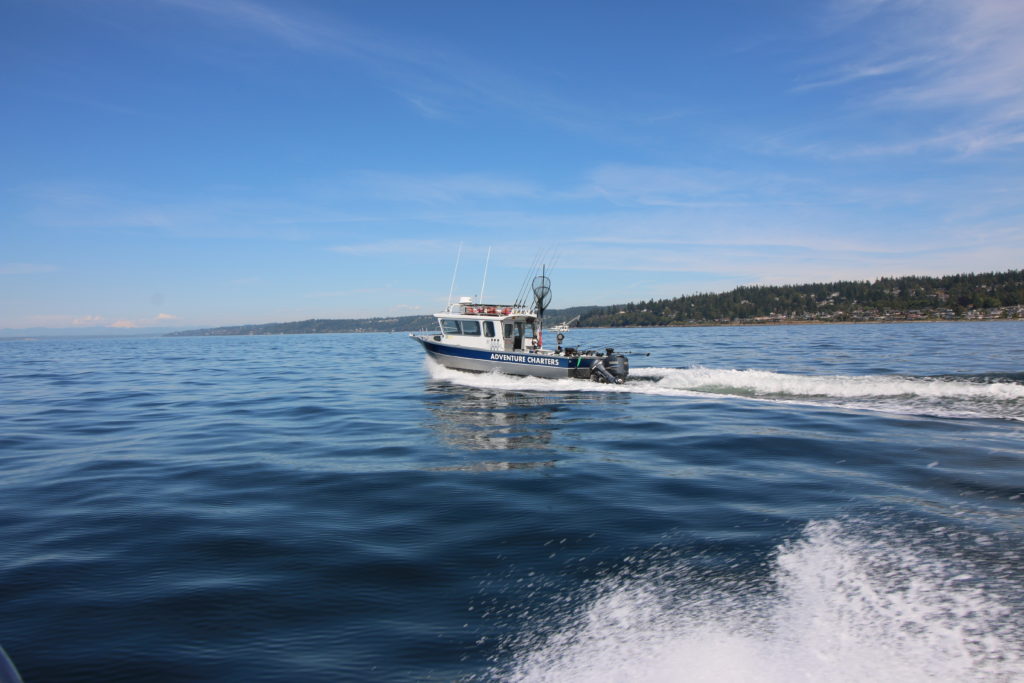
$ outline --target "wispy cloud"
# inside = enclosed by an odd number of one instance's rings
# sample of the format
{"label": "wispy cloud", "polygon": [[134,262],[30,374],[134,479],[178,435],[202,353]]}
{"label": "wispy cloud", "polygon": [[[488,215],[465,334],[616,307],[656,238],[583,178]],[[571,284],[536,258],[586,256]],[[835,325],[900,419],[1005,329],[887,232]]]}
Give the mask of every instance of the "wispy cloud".
{"label": "wispy cloud", "polygon": [[851,104],[881,115],[895,111],[932,112],[935,120],[921,127],[922,133],[894,143],[868,142],[828,154],[832,156],[904,155],[933,150],[951,151],[964,157],[1024,144],[1024,24],[1024,4],[1016,0],[938,0],[923,3],[912,0],[844,0],[832,4],[833,31],[841,36],[847,28],[848,51],[856,51],[857,57],[846,57],[839,47],[833,52],[838,60],[831,68],[793,89],[796,93],[857,85],[864,86],[850,92]]}
{"label": "wispy cloud", "polygon": [[693,169],[612,164],[605,164],[590,172],[587,183],[570,194],[580,198],[599,197],[619,205],[636,204],[650,206],[676,206],[691,202],[721,197],[725,186],[714,182],[711,178],[720,178],[722,174],[706,169]]}
{"label": "wispy cloud", "polygon": [[540,85],[523,80],[474,56],[461,54],[449,46],[423,40],[421,36],[394,35],[340,20],[333,14],[328,18],[288,5],[268,6],[252,0],[226,0],[211,3],[200,0],[161,0],[166,4],[206,17],[232,29],[270,38],[295,50],[348,59],[359,63],[385,86],[427,118],[447,118],[470,103],[497,106],[527,114],[567,128],[580,129],[593,125],[581,122],[597,120],[596,112],[582,108]]}
{"label": "wispy cloud", "polygon": [[57,266],[48,264],[22,263],[4,263],[0,265],[0,275],[22,275],[37,274],[53,272],[58,270]]}
{"label": "wispy cloud", "polygon": [[347,31],[336,21],[326,23],[273,9],[255,2],[244,0],[221,0],[213,3],[200,0],[162,0],[165,4],[182,8],[213,18],[237,29],[259,33],[300,50],[356,53],[364,51],[372,51],[372,43],[362,38],[353,31]]}
{"label": "wispy cloud", "polygon": [[902,32],[909,50],[914,51],[925,62],[914,80],[883,94],[883,100],[917,106],[978,105],[1007,100],[1020,102],[1024,89],[1024,5],[1016,0],[974,0],[970,2],[941,2],[920,4],[923,15],[911,30],[919,30],[931,24],[947,30],[922,32],[912,36]]}
{"label": "wispy cloud", "polygon": [[[343,290],[329,291],[323,291],[311,292],[304,295],[308,298],[334,298],[365,297],[373,295],[385,294],[392,295],[423,295],[422,291],[413,289],[392,287],[388,286],[386,287],[356,288]],[[397,308],[407,308],[410,306],[397,306]]]}
{"label": "wispy cloud", "polygon": [[178,320],[179,316],[164,313],[160,313],[155,316],[140,318],[120,318],[108,323],[108,317],[100,315],[60,316],[53,316],[47,322],[49,327],[55,324],[62,325],[68,325],[74,327],[105,327],[117,329],[132,329],[148,327],[162,327],[169,321]]}
{"label": "wispy cloud", "polygon": [[439,240],[392,239],[376,242],[357,243],[328,247],[332,251],[349,255],[425,254],[451,252],[451,241],[444,242]]}
{"label": "wispy cloud", "polygon": [[[279,192],[261,194],[247,188],[207,188],[200,197],[137,191],[127,187],[83,183],[75,185],[63,184],[41,185],[19,188],[17,193],[25,208],[20,218],[25,223],[40,228],[159,231],[182,237],[213,238],[265,238],[288,241],[307,240],[311,234],[326,227],[342,230],[380,220],[378,215],[353,212],[332,195],[326,182],[322,188],[282,187]],[[32,264],[6,264],[13,267]]]}
{"label": "wispy cloud", "polygon": [[525,198],[535,196],[540,192],[535,185],[526,181],[479,174],[417,175],[374,172],[367,172],[359,175],[359,180],[366,190],[381,200],[438,203],[450,203],[480,199],[489,200],[509,198]]}
{"label": "wispy cloud", "polygon": [[[520,253],[515,235],[556,235],[575,246],[590,245],[593,251],[648,247],[652,250],[635,263],[659,263],[658,250],[670,255],[719,248],[748,247],[762,251],[783,247],[882,255],[916,252],[922,244],[941,243],[968,254],[980,225],[1016,230],[1012,221],[1024,202],[1012,188],[1020,186],[1021,178],[961,180],[913,179],[892,185],[872,183],[860,184],[787,174],[770,174],[682,167],[601,164],[564,187],[535,187],[534,195],[505,208],[490,202],[453,201],[439,209],[431,200],[435,192],[410,192],[424,201],[408,207],[401,221],[412,232],[424,226],[445,225],[447,241],[402,238],[350,241],[332,250],[353,255],[429,253],[450,254],[453,241],[464,238],[495,246],[501,254]],[[402,185],[431,187],[432,179],[402,176]],[[891,215],[894,210],[903,216],[896,223]],[[512,188],[521,184],[509,179]]]}
{"label": "wispy cloud", "polygon": [[[885,276],[908,275],[941,275],[974,270],[1000,270],[1005,268],[1005,253],[1001,256],[998,249],[982,245],[960,249],[932,249],[893,251],[887,254],[846,250],[764,245],[713,245],[705,244],[683,249],[661,246],[621,245],[613,249],[600,248],[596,245],[574,245],[573,261],[561,264],[558,268],[576,271],[585,270],[601,273],[631,272],[627,278],[611,278],[616,287],[642,273],[687,276],[698,274],[698,288],[710,288],[704,283],[716,280],[729,281],[726,288],[742,284],[796,284],[804,282],[827,282],[842,279],[867,280]],[[1024,254],[1024,250],[1018,249],[1016,254]]]}
{"label": "wispy cloud", "polygon": [[838,73],[829,76],[824,79],[795,86],[792,91],[799,92],[848,84],[853,82],[901,73],[922,65],[927,61],[927,57],[910,57],[889,62],[867,63],[844,65],[837,69]]}

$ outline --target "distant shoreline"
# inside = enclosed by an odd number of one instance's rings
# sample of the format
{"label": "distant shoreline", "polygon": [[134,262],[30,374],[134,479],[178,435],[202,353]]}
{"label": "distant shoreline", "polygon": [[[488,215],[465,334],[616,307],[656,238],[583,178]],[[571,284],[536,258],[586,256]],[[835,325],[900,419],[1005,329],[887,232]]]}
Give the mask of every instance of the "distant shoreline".
{"label": "distant shoreline", "polygon": [[[815,325],[894,324],[945,323],[1024,322],[1022,318],[991,318],[987,319],[957,319],[885,320],[825,321],[784,321],[705,323],[690,323],[667,325],[584,326],[571,328],[575,330],[655,329],[668,329],[718,327],[750,327]],[[437,330],[413,329],[388,331],[370,330],[330,331],[319,332],[311,331],[289,332],[251,332],[243,334],[234,333],[216,334],[212,333],[192,334],[181,332],[166,336],[283,336],[307,334],[394,334],[433,333]],[[545,328],[547,332],[552,328]]]}
{"label": "distant shoreline", "polygon": [[602,326],[582,327],[578,329],[622,329],[629,328],[638,329],[642,328],[647,329],[694,327],[743,327],[776,326],[822,325],[879,324],[951,323],[1004,322],[1023,322],[1024,318],[1017,318],[941,319],[929,318],[931,319],[907,320],[864,320],[830,321],[817,320],[737,322],[710,323],[706,322],[647,326],[622,326],[608,327]]}
{"label": "distant shoreline", "polygon": [[[661,325],[583,326],[571,328],[575,330],[599,329],[603,330],[626,329],[665,329],[727,327],[746,327],[867,324],[874,325],[888,324],[949,323],[991,323],[1024,322],[1024,318],[983,318],[967,319],[963,318],[947,319],[928,318],[913,320],[787,320],[757,321],[705,322],[682,323]],[[192,337],[271,336],[283,336],[313,334],[386,334],[431,333],[428,329],[365,330],[361,330],[265,332],[251,331],[243,333],[234,332],[216,333],[200,330],[193,333],[186,331],[177,331],[173,333],[157,332],[146,334],[121,335],[117,334],[104,335],[92,334],[87,335],[65,334],[37,335],[0,335],[0,341],[40,341],[48,339],[133,339],[179,337],[185,336]]]}

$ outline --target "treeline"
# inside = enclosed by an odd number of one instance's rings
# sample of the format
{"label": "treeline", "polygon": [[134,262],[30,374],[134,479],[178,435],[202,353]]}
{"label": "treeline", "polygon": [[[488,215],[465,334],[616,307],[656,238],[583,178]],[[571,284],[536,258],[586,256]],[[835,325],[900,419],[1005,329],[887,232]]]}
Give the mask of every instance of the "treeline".
{"label": "treeline", "polygon": [[[985,319],[1004,318],[1024,318],[1024,269],[998,273],[965,274],[940,277],[905,277],[786,286],[744,286],[725,293],[703,293],[674,298],[602,307],[584,306],[547,311],[545,321],[548,326],[580,316],[579,327],[607,327],[808,322]],[[425,331],[436,330],[437,324],[433,314],[384,318],[340,319],[312,319],[304,321],[223,327],[177,332],[168,336],[196,336]]]}
{"label": "treeline", "polygon": [[704,293],[674,298],[594,308],[582,315],[579,325],[585,327],[658,326],[670,325],[739,323],[939,319],[1024,318],[1024,270],[1012,270],[999,273],[964,274],[940,277],[911,276],[879,279],[874,281],[846,281],[787,286],[744,286],[725,293]]}

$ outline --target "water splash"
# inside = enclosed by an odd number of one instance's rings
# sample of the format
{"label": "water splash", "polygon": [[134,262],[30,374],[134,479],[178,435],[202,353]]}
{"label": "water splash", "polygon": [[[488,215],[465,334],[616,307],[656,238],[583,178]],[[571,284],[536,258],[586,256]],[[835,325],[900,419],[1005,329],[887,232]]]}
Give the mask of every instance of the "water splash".
{"label": "water splash", "polygon": [[747,393],[754,396],[817,396],[841,398],[880,397],[962,398],[972,399],[976,398],[1009,401],[1024,399],[1024,384],[1010,381],[984,381],[984,376],[971,378],[883,376],[874,375],[858,376],[827,375],[823,376],[795,375],[755,370],[714,369],[696,367],[684,369],[649,368],[633,373],[638,377],[652,378],[665,387],[689,390]]}
{"label": "water splash", "polygon": [[609,385],[573,379],[555,380],[530,377],[516,377],[497,373],[475,374],[445,368],[427,359],[428,369],[433,378],[467,386],[513,391],[598,392],[627,393],[665,396],[727,398],[802,404],[942,417],[989,418],[1024,421],[1024,383],[1013,377],[980,375],[976,376],[915,377],[892,375],[798,375],[759,370],[715,369],[697,366],[688,368],[637,368],[632,371],[628,383],[621,385]]}
{"label": "water splash", "polygon": [[[721,579],[677,559],[672,565],[602,582],[557,629],[518,639],[511,662],[490,672],[494,677],[514,681],[756,681],[769,683],[787,681],[1024,681],[1024,621],[1020,609],[1021,587],[1001,578],[1013,572],[991,559],[971,561],[966,553],[936,554],[924,536],[914,540],[876,531],[869,535],[835,521],[810,524],[801,538],[778,549],[769,581]],[[1021,558],[1004,556],[1003,563],[1017,563]]]}

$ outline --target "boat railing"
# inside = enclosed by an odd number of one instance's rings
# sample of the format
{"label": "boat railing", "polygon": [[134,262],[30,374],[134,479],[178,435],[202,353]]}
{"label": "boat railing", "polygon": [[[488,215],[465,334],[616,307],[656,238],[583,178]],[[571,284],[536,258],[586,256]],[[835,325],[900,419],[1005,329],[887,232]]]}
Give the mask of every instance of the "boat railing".
{"label": "boat railing", "polygon": [[504,316],[516,314],[532,314],[533,310],[525,306],[504,304],[500,305],[484,304],[467,304],[459,302],[449,307],[448,312],[455,314],[497,316]]}

